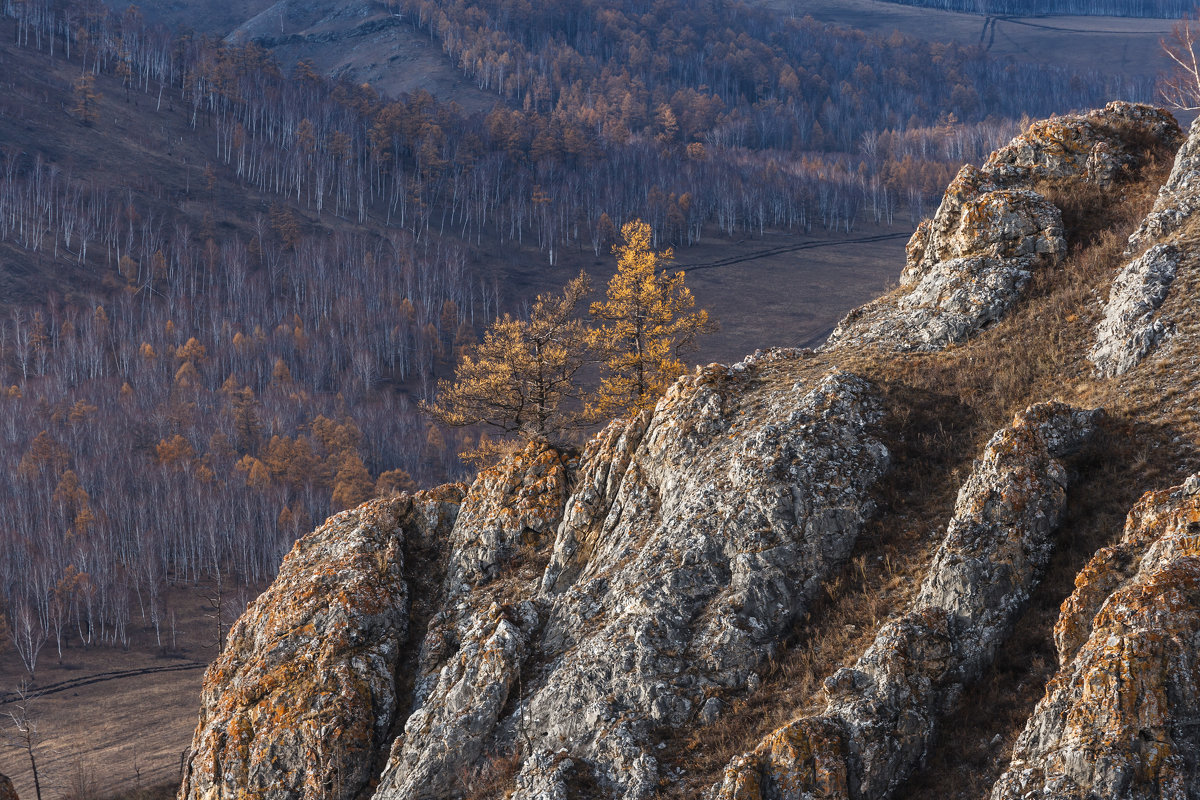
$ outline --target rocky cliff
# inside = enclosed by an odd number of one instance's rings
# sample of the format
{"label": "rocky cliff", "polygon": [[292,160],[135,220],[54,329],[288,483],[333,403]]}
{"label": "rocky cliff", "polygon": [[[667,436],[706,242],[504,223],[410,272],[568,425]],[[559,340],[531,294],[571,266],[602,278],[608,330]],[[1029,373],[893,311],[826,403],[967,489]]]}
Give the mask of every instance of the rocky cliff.
{"label": "rocky cliff", "polygon": [[[1193,163],[1200,128],[1185,141],[1169,114],[1116,102],[1101,111],[1037,123],[980,167],[963,167],[935,215],[912,236],[899,290],[849,315],[820,351],[765,350],[733,366],[710,365],[680,379],[651,411],[610,424],[574,453],[533,442],[462,485],[377,501],[338,515],[296,544],[274,584],[233,627],[227,647],[205,676],[200,718],[180,798],[622,798],[804,799],[1200,797],[1200,743],[1194,726],[1200,638],[1200,478],[1183,479],[1200,467],[1200,374],[1194,361],[1200,281],[1196,280],[1190,218],[1200,199]],[[970,779],[937,765],[969,758],[978,765]],[[1008,666],[1019,648],[1030,648],[1030,668]],[[970,703],[1009,697],[993,711]]]}

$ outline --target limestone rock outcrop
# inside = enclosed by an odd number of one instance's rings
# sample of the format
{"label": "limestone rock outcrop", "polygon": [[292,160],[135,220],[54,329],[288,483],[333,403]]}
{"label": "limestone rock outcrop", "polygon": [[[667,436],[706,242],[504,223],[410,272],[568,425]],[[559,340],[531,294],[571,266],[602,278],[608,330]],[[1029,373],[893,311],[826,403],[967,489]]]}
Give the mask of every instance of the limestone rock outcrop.
{"label": "limestone rock outcrop", "polygon": [[397,696],[396,669],[408,640],[408,595],[404,558],[407,537],[446,537],[457,512],[462,490],[451,486],[410,496],[374,501],[332,517],[321,527],[301,539],[284,560],[275,583],[252,604],[232,628],[225,649],[205,673],[199,720],[180,793],[181,800],[250,796],[267,799],[304,798],[352,799],[371,781],[375,752],[387,747],[390,728],[405,699]]}
{"label": "limestone rock outcrop", "polygon": [[1200,794],[1200,635],[1200,477],[1195,476],[1181,487],[1147,494],[1129,514],[1121,542],[1099,551],[1077,578],[1075,592],[1064,602],[1055,635],[1061,665],[1017,742],[1009,767],[993,789],[992,800],[1070,800],[1099,797],[1127,800],[1194,797]]}
{"label": "limestone rock outcrop", "polygon": [[1147,153],[1158,147],[1177,148],[1184,137],[1176,120],[1169,113],[1151,106],[1117,101],[1082,115],[1070,115],[1036,122],[1010,143],[991,154],[982,169],[993,181],[1005,186],[1030,186],[1036,181],[1084,181],[1106,189],[1141,168]]}
{"label": "limestone rock outcrop", "polygon": [[1134,368],[1170,334],[1174,322],[1160,311],[1180,270],[1194,270],[1197,264],[1195,224],[1190,222],[1200,207],[1200,128],[1193,124],[1189,137],[1178,152],[1170,176],[1159,192],[1153,209],[1129,239],[1126,254],[1133,257],[1118,273],[1110,289],[1104,316],[1097,329],[1089,357],[1102,377],[1117,377]]}
{"label": "limestone rock outcrop", "polygon": [[1058,459],[1080,446],[1092,433],[1096,412],[1080,411],[1055,402],[1033,406],[1017,416],[1012,426],[996,433],[959,493],[954,514],[910,611],[886,625],[853,668],[841,668],[824,683],[827,700],[823,713],[798,720],[770,734],[755,751],[733,760],[714,796],[720,800],[806,800],[812,797],[886,799],[922,759],[940,717],[965,684],[976,679],[1003,642],[1054,551],[1054,531],[1065,506],[1067,473]]}
{"label": "limestone rock outcrop", "polygon": [[542,585],[547,615],[540,651],[551,663],[537,690],[516,710],[516,734],[543,754],[561,751],[591,767],[594,777],[620,798],[645,798],[657,791],[660,776],[650,734],[653,728],[687,726],[701,714],[709,688],[752,686],[783,634],[813,599],[825,576],[848,555],[873,505],[868,492],[889,465],[889,453],[871,432],[882,411],[871,385],[853,375],[837,372],[813,382],[786,379],[787,353],[775,353],[728,368],[715,365],[675,384],[650,416],[612,427],[584,453],[577,490],[570,499]]}
{"label": "limestone rock outcrop", "polygon": [[1156,242],[1160,242],[1179,231],[1200,209],[1200,126],[1194,120],[1187,138],[1177,152],[1170,175],[1164,185],[1160,188],[1151,212],[1142,220],[1137,229],[1130,237],[1126,252],[1131,255],[1137,253]]}
{"label": "limestone rock outcrop", "polygon": [[[1146,435],[1154,470],[1200,458],[1200,428],[1185,418],[1200,383],[1159,368],[1109,382],[1157,347],[1161,360],[1189,345],[1196,318],[1178,310],[1196,285],[1190,219],[1200,152],[1190,138],[1129,262],[1121,266],[1097,340],[1056,338],[1054,352],[1024,373],[1042,324],[1086,324],[1110,276],[1081,268],[1078,285],[1049,280],[1020,336],[1012,336],[1011,313],[1038,270],[1057,269],[1066,252],[1065,215],[1046,198],[1119,191],[1180,134],[1170,115],[1127,103],[1036,124],[978,168],[963,167],[936,212],[911,238],[899,290],[848,315],[822,350],[770,350],[730,366],[711,364],[679,379],[653,408],[611,423],[575,452],[533,441],[479,474],[473,482],[366,504],[338,515],[295,545],[275,583],[234,626],[227,647],[206,675],[200,718],[179,799],[448,800],[507,796],[518,800],[646,800],[663,795],[723,800],[887,800],[949,773],[937,767],[969,747],[990,782],[1001,772],[1003,748],[1033,706],[1045,672],[992,669],[1002,648],[1025,641],[1065,594],[1066,552],[1043,583],[1063,524],[1077,546],[1090,516],[1066,511],[1068,481],[1083,477],[1076,501],[1105,490],[1112,466],[1096,456],[1101,444]],[[1179,488],[1147,495],[1130,514],[1122,541],[1096,552],[1061,608],[1053,635],[1061,663],[994,789],[993,800],[1200,798],[1200,474]],[[1021,679],[1020,698],[979,737],[938,736],[939,727],[966,714],[963,691],[981,696]],[[978,449],[997,411],[1049,395],[1111,407],[1109,417],[1057,401],[1031,404]],[[779,699],[804,713],[763,738],[764,708]],[[991,325],[1003,326],[984,348],[969,340]],[[886,556],[912,544],[899,571]],[[816,675],[830,673],[816,697],[806,688]],[[964,475],[956,499],[941,480]],[[939,357],[924,355],[965,341],[965,348]],[[1169,395],[1172,417],[1152,408]]]}
{"label": "limestone rock outcrop", "polygon": [[[399,739],[375,797],[381,800],[422,796],[421,791],[443,787],[461,754],[522,752],[522,763],[516,779],[522,797],[564,797],[569,780],[583,780],[606,786],[605,797],[645,798],[657,791],[659,776],[650,734],[655,727],[688,724],[699,716],[709,688],[750,684],[784,632],[803,611],[830,570],[846,557],[873,506],[868,491],[888,467],[888,451],[871,433],[882,412],[872,386],[848,373],[833,373],[816,382],[793,380],[789,370],[800,355],[784,351],[759,356],[732,367],[714,365],[678,382],[651,413],[615,423],[591,441],[581,457],[544,572],[535,586],[509,586],[508,605],[479,608],[478,588],[452,608],[464,609],[458,644]],[[459,537],[462,521],[471,516],[465,505],[452,538],[460,551],[476,537]],[[518,700],[511,681],[519,677],[524,691]],[[512,709],[503,719],[495,716],[506,701]],[[530,507],[550,508],[538,498]]]}
{"label": "limestone rock outcrop", "polygon": [[[505,564],[523,547],[547,547],[561,517],[569,486],[569,461],[562,453],[536,441],[493,468],[481,471],[468,492],[450,535],[449,565],[444,585],[441,609],[429,624],[417,668],[415,706],[392,750],[377,790],[377,797],[396,798],[426,797],[450,791],[462,772],[469,772],[489,744],[502,713],[520,677],[529,642],[539,623],[538,609],[527,600],[514,606],[504,587],[495,586]],[[531,584],[523,594],[530,596],[537,585]]]}
{"label": "limestone rock outcrop", "polygon": [[1066,252],[1060,210],[1033,191],[1002,188],[969,164],[960,171],[932,219],[921,223],[907,246],[907,264],[901,276],[900,289],[854,311],[841,321],[830,337],[826,347],[880,346],[898,350],[936,350],[965,339],[970,334],[1003,317],[1014,304],[1038,267],[1056,264]]}
{"label": "limestone rock outcrop", "polygon": [[1036,190],[1045,184],[1062,187],[1105,186],[1135,176],[1145,164],[1146,150],[1178,144],[1181,134],[1175,119],[1158,109],[1126,103],[1112,103],[1102,110],[1035,123],[1008,145],[992,154],[981,170],[967,164],[951,184],[933,218],[922,222],[907,245],[907,259],[898,290],[850,312],[830,335],[826,348],[857,348],[866,345],[901,351],[933,351],[958,343],[1002,318],[1014,307],[1036,270],[1055,267],[1066,253],[1061,211]]}
{"label": "limestone rock outcrop", "polygon": [[1113,283],[1104,316],[1097,328],[1095,343],[1088,354],[1098,373],[1106,377],[1114,377],[1129,371],[1168,334],[1167,322],[1159,318],[1156,313],[1166,298],[1180,265],[1181,253],[1177,245],[1167,244],[1153,246],[1146,253],[1130,262],[1122,269]]}

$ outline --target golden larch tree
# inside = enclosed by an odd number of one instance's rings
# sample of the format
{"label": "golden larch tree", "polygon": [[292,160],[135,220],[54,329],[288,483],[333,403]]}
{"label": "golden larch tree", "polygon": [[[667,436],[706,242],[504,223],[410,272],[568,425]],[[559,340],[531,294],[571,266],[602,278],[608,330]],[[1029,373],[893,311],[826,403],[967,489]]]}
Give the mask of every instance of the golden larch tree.
{"label": "golden larch tree", "polygon": [[100,96],[95,87],[95,77],[91,74],[85,72],[76,79],[74,86],[75,105],[73,109],[74,115],[86,126],[92,126],[99,118],[99,111],[98,107]]}
{"label": "golden larch tree", "polygon": [[575,377],[587,360],[587,330],[574,313],[591,287],[587,276],[583,273],[568,283],[561,294],[545,294],[537,297],[527,321],[507,314],[493,322],[479,344],[466,347],[452,381],[440,381],[437,401],[424,406],[426,411],[443,423],[454,427],[482,424],[529,438],[555,439],[579,423],[581,409],[570,404],[579,397]]}
{"label": "golden larch tree", "polygon": [[674,258],[671,250],[655,251],[652,246],[650,226],[642,221],[632,221],[621,227],[622,242],[614,246],[619,268],[608,284],[606,300],[591,304],[591,316],[601,324],[592,332],[592,343],[601,356],[604,374],[599,388],[589,405],[590,413],[602,418],[652,407],[668,385],[685,370],[680,355],[694,349],[697,336],[716,329],[705,310],[696,310],[692,293],[685,285],[683,271],[669,272],[663,268]]}

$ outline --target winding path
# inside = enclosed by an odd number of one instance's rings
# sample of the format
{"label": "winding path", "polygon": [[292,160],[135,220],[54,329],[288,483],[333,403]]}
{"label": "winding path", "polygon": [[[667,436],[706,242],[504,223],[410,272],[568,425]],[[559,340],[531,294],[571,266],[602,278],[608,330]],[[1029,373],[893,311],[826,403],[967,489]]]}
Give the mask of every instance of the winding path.
{"label": "winding path", "polygon": [[[88,685],[124,678],[157,673],[182,671],[207,668],[207,664],[196,662],[187,662],[180,664],[96,673],[50,684],[44,687],[30,688],[30,695],[39,697],[54,694]],[[19,692],[2,692],[0,696],[0,706],[15,701],[19,698]]]}
{"label": "winding path", "polygon": [[826,247],[870,243],[911,237],[911,232],[901,232],[863,237],[824,241],[814,241],[757,251],[741,256],[735,256],[707,263],[689,264],[672,264],[669,268],[687,271],[695,271],[730,266],[776,255],[792,252]]}

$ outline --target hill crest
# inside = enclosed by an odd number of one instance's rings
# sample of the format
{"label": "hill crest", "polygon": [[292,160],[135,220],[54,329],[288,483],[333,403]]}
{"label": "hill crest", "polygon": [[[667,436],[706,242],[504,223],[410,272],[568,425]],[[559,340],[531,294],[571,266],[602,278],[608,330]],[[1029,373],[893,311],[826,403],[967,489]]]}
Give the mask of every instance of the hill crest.
{"label": "hill crest", "polygon": [[[1195,671],[1177,642],[1192,642],[1191,487],[1138,496],[1182,482],[1197,466],[1194,353],[1197,281],[1191,259],[1190,154],[1200,134],[1195,127],[1167,178],[1165,160],[1183,138],[1170,117],[1146,107],[1112,104],[1103,111],[1036,124],[979,170],[960,173],[934,219],[914,236],[905,279],[898,291],[848,318],[825,349],[763,351],[734,366],[711,365],[679,380],[651,413],[613,423],[576,455],[535,443],[463,486],[380,501],[341,514],[298,543],[272,589],[249,608],[206,678],[204,703],[181,799],[251,790],[265,797],[528,797],[903,798],[933,791],[964,797],[1089,796],[1136,797],[1200,783],[1199,754],[1181,728],[1190,712],[1179,689]],[[1120,313],[1146,247],[1173,247],[1182,255],[1161,300]],[[1115,335],[1147,346],[1113,378],[1096,342],[1113,338],[1113,318],[1142,320],[1162,336]],[[1113,669],[1133,670],[1140,688],[1162,698],[1149,722],[1099,682]],[[1180,220],[1132,234],[1166,176],[1151,218]],[[1067,753],[1073,725],[1085,727],[1098,746]],[[1061,666],[1032,655],[1057,638]],[[1152,731],[1157,747],[1127,744],[1134,729]],[[1063,754],[1056,770],[1029,771],[1049,753]],[[286,588],[320,580],[328,589],[300,596]],[[973,704],[990,695],[996,706],[982,724]]]}

